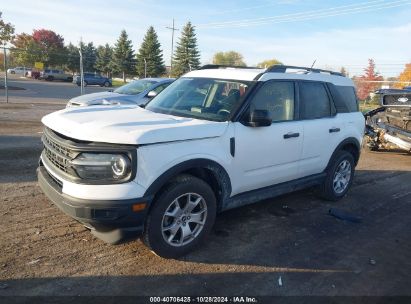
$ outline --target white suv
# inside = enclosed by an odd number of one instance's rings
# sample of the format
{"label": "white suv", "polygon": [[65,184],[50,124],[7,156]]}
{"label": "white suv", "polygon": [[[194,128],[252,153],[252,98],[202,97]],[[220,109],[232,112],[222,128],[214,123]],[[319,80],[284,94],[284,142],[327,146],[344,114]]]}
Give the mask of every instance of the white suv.
{"label": "white suv", "polygon": [[43,139],[44,146],[38,171],[39,184],[47,196],[63,211],[89,228],[93,234],[107,242],[116,243],[128,236],[142,234],[144,242],[157,254],[164,257],[177,257],[188,252],[198,245],[211,230],[217,213],[303,188],[317,186],[325,199],[338,200],[346,194],[352,182],[364,131],[364,116],[359,112],[353,82],[339,73],[315,69],[277,65],[267,69],[247,68],[234,68],[208,65],[198,70],[190,72],[177,80],[157,96],[144,108],[129,105],[97,106],[92,108],[70,108],[47,115],[42,120],[45,126]]}

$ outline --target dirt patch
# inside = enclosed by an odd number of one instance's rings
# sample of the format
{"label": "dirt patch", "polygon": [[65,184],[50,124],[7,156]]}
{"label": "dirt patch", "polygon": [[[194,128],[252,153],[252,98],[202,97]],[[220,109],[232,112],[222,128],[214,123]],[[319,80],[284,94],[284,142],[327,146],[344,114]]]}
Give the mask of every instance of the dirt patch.
{"label": "dirt patch", "polygon": [[[404,295],[410,296],[411,274],[411,235],[408,230],[411,219],[411,157],[397,151],[374,153],[363,151],[357,170],[353,187],[342,201],[333,204],[319,199],[311,189],[280,197],[226,212],[218,216],[213,233],[200,249],[179,260],[165,260],[154,255],[138,240],[115,246],[108,245],[93,237],[86,228],[61,212],[42,193],[36,183],[35,170],[41,149],[39,129],[41,116],[54,110],[48,106],[26,107],[7,109],[0,106],[1,115],[17,111],[13,119],[1,119],[0,150],[0,245],[2,249],[0,257],[0,286],[0,295],[189,295],[193,294],[212,295]],[[333,206],[363,218],[362,223],[353,223],[330,216],[328,212]],[[282,287],[277,284],[281,275]]]}

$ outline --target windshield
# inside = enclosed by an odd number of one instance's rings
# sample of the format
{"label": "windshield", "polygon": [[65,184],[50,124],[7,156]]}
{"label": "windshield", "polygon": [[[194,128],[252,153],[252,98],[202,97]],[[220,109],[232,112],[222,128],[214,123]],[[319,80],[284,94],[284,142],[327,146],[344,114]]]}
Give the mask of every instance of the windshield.
{"label": "windshield", "polygon": [[157,83],[156,81],[150,80],[146,80],[142,79],[144,80],[139,80],[133,81],[114,90],[115,93],[131,95],[135,95],[140,93],[150,88],[153,84]]}
{"label": "windshield", "polygon": [[179,116],[218,121],[227,121],[231,113],[235,111],[241,103],[243,98],[253,82],[249,81],[226,80],[205,78],[183,78],[177,80],[173,83],[147,105],[145,109],[155,112]]}

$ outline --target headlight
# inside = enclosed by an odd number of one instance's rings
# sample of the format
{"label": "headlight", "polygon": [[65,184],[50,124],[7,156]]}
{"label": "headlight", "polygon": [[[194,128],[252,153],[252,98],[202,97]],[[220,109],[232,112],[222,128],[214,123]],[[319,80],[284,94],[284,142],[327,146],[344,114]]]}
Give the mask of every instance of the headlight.
{"label": "headlight", "polygon": [[128,156],[124,154],[82,153],[71,162],[74,169],[80,178],[90,180],[99,180],[116,181],[123,180],[130,176],[131,172],[131,162]]}

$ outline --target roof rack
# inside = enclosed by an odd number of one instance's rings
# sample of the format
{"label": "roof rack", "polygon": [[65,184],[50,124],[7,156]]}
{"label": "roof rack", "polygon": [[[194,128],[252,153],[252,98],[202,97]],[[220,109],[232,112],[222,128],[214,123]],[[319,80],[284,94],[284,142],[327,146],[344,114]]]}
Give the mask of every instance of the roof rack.
{"label": "roof rack", "polygon": [[287,69],[290,69],[305,70],[307,74],[309,72],[316,73],[328,73],[331,75],[344,76],[342,73],[333,71],[320,69],[315,68],[301,67],[297,66],[281,65],[277,65],[279,64],[271,66],[265,71],[267,72],[286,73]]}
{"label": "roof rack", "polygon": [[200,67],[199,70],[212,69],[229,68],[247,69],[260,69],[262,68],[255,67],[239,66],[225,65],[211,64],[207,64]]}

